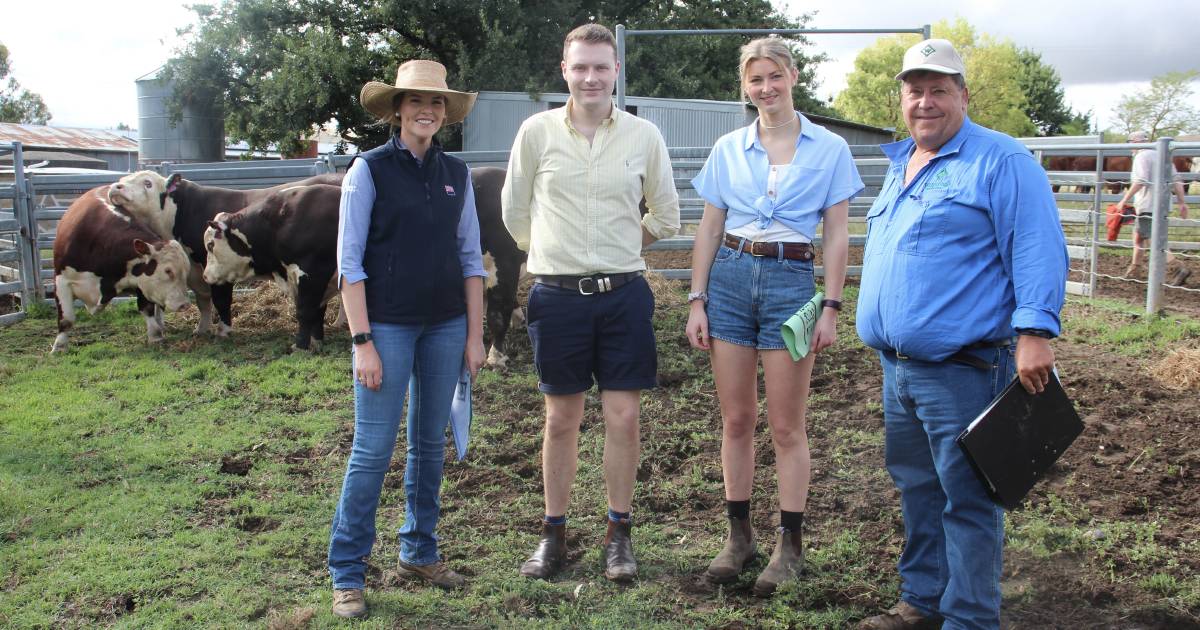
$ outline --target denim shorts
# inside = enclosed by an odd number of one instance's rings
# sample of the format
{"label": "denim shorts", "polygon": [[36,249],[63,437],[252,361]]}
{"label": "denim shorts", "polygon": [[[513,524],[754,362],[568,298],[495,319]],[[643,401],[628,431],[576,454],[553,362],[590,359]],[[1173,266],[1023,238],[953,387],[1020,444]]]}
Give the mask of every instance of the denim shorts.
{"label": "denim shorts", "polygon": [[786,348],[780,332],[783,323],[813,297],[815,290],[813,262],[772,257],[756,256],[722,245],[717,252],[710,272],[708,284],[709,303],[706,308],[710,336],[736,345],[755,347],[760,350],[773,350]]}
{"label": "denim shorts", "polygon": [[539,388],[544,394],[557,395],[575,394],[589,390],[594,380],[601,390],[637,390],[654,388],[657,383],[657,356],[653,325],[654,298],[646,279],[638,278],[609,292],[583,295],[577,290],[535,283],[529,293],[527,312],[527,327],[533,350],[534,364],[539,377]]}

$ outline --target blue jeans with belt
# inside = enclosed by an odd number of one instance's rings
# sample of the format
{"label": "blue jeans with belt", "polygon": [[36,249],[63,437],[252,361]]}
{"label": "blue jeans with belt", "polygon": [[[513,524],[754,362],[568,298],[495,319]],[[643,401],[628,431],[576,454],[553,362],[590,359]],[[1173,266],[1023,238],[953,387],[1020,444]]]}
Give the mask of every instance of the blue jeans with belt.
{"label": "blue jeans with belt", "polygon": [[406,395],[410,398],[407,416],[407,444],[404,483],[406,499],[404,523],[399,531],[400,559],[412,565],[427,565],[439,560],[435,530],[440,514],[440,490],[451,401],[461,372],[466,339],[466,316],[426,325],[371,324],[372,339],[382,363],[382,383],[378,392],[355,383],[355,433],[340,498],[333,518],[328,563],[335,589],[362,589],[365,581],[366,560],[374,544],[376,513],[384,479],[393,454]]}
{"label": "blue jeans with belt", "polygon": [[901,494],[906,543],[899,562],[902,599],[925,613],[945,617],[944,630],[999,628],[1000,586],[1004,532],[1004,510],[990,499],[954,440],[1014,377],[1013,346],[969,351],[992,366],[986,370],[950,361],[937,363],[901,358],[890,352],[880,352],[884,376],[885,447],[887,468]]}

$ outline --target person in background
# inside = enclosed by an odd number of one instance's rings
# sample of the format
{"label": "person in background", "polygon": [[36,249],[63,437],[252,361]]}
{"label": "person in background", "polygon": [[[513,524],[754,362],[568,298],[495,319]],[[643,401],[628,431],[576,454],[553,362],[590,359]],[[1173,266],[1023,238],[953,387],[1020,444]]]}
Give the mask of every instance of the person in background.
{"label": "person in background", "polygon": [[[803,559],[803,524],[811,473],[805,413],[815,355],[834,343],[847,262],[849,201],[864,188],[846,141],[795,111],[791,92],[799,77],[787,42],[776,37],[752,40],[742,48],[739,66],[741,89],[760,113],[753,124],[720,137],[693,184],[706,203],[693,248],[690,308],[686,331],[691,346],[709,352],[722,415],[722,465],[729,530],[725,545],[706,570],[707,577],[718,584],[733,581],[757,554],[749,511],[755,465],[754,437],[758,416],[757,362],[762,361],[766,387],[767,419],[771,432],[778,481],[779,527],[771,559],[754,584],[755,595],[773,594],[778,585],[801,574]],[[825,298],[808,356],[793,362],[780,333],[782,324],[815,294],[813,242],[818,223],[822,223]]]}
{"label": "person in background", "polygon": [[1008,135],[978,126],[967,117],[969,96],[965,66],[950,41],[930,38],[907,49],[899,75],[901,111],[911,138],[881,147],[890,161],[885,183],[868,213],[868,234],[857,306],[857,331],[866,345],[877,350],[882,368],[886,466],[900,493],[906,543],[899,560],[900,601],[886,612],[862,621],[860,629],[894,630],[941,627],[947,630],[999,628],[1004,512],[989,497],[955,439],[1011,381],[1014,369],[1029,392],[1042,392],[1055,364],[1050,339],[1058,335],[1069,261],[1056,205],[1046,174],[1027,149]]}
{"label": "person in background", "polygon": [[[562,568],[566,553],[566,515],[578,462],[578,439],[586,391],[598,384],[605,426],[604,473],[608,499],[607,532],[601,545],[606,578],[626,582],[638,576],[631,540],[632,502],[639,459],[640,390],[656,387],[657,359],[652,318],[655,300],[643,273],[646,267],[640,253],[643,246],[672,235],[679,229],[679,209],[667,147],[656,126],[616,108],[611,99],[619,70],[613,33],[600,24],[584,24],[566,35],[560,68],[570,94],[564,107],[533,115],[522,124],[515,138],[502,195],[503,221],[519,247],[529,253],[527,268],[536,277],[527,304],[527,324],[546,415],[542,455],[545,505],[541,542],[519,572],[528,578],[550,578]],[[649,212],[640,217],[638,202],[644,198]]]}
{"label": "person in background", "polygon": [[[1128,278],[1141,276],[1143,251],[1149,247],[1151,235],[1153,208],[1153,175],[1154,165],[1157,159],[1157,149],[1146,149],[1134,151],[1131,172],[1131,185],[1116,204],[1117,211],[1123,211],[1132,197],[1137,216],[1134,231],[1132,262],[1122,275]],[[1180,218],[1188,219],[1188,207],[1186,203],[1184,186],[1172,162],[1168,161],[1171,170],[1172,188],[1178,201]],[[1181,287],[1190,275],[1190,269],[1168,251],[1167,256],[1167,265],[1178,264],[1170,283]],[[1149,134],[1143,131],[1136,131],[1129,136],[1128,142],[1143,143],[1152,141]]]}
{"label": "person in background", "polygon": [[463,121],[477,96],[447,88],[445,67],[434,61],[414,60],[400,65],[394,86],[372,81],[364,86],[359,99],[365,108],[394,131],[388,142],[353,159],[343,184],[338,233],[339,285],[353,340],[355,431],[344,481],[332,524],[328,560],[334,591],[332,612],[339,617],[365,617],[368,613],[363,593],[367,563],[376,536],[375,519],[384,478],[390,463],[407,394],[407,446],[404,478],[405,520],[399,531],[399,574],[449,589],[461,587],[465,579],[442,561],[435,532],[440,512],[440,490],[451,401],[464,364],[474,377],[484,360],[482,337],[483,266],[470,171],[464,162],[443,152],[434,135],[445,125]]}

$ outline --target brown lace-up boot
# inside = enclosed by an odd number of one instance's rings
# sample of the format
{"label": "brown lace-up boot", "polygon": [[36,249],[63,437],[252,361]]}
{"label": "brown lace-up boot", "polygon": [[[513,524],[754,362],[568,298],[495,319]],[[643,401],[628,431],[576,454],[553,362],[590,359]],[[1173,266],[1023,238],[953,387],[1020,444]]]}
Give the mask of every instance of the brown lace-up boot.
{"label": "brown lace-up boot", "polygon": [[706,576],[711,582],[719,584],[732,582],[757,555],[757,549],[754,539],[750,518],[737,518],[731,517],[729,520],[730,530],[723,549],[711,562],[706,572]]}
{"label": "brown lace-up boot", "polygon": [[637,564],[632,549],[630,520],[613,521],[609,518],[607,532],[603,542],[603,558],[605,566],[605,575],[609,580],[617,582],[627,582],[637,578]]}
{"label": "brown lace-up boot", "polygon": [[525,577],[537,579],[548,579],[560,571],[562,567],[566,556],[565,525],[552,525],[543,522],[542,536],[538,546],[534,553],[520,568],[520,574]]}
{"label": "brown lace-up boot", "polygon": [[764,597],[773,594],[778,586],[787,581],[798,577],[802,571],[803,561],[802,530],[792,531],[781,528],[778,531],[777,542],[768,565],[760,575],[754,584],[753,591],[754,595]]}

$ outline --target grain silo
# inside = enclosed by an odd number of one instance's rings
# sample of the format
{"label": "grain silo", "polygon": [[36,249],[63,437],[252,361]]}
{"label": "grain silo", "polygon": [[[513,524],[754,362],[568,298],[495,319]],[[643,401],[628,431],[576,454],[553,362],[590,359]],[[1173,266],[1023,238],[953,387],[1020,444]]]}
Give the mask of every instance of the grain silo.
{"label": "grain silo", "polygon": [[168,105],[168,100],[174,89],[174,83],[159,80],[162,67],[136,80],[139,118],[138,132],[139,162],[143,168],[166,162],[176,163],[215,162],[224,161],[224,122],[221,112],[212,112],[196,106],[187,106],[183,108],[181,119],[172,126]]}

